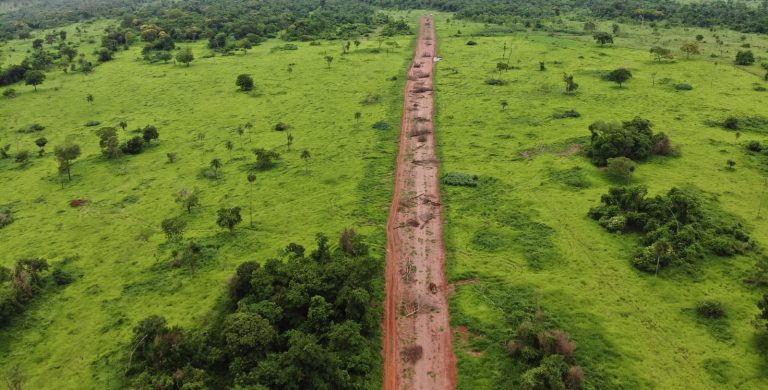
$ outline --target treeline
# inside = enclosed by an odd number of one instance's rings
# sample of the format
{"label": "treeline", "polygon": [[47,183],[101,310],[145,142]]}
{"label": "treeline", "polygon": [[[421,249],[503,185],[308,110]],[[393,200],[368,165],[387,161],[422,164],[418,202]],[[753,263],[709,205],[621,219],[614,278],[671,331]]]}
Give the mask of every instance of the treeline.
{"label": "treeline", "polygon": [[66,260],[56,266],[51,273],[45,272],[50,268],[47,260],[36,258],[18,259],[12,268],[0,267],[0,327],[7,325],[13,318],[24,311],[26,307],[42,292],[45,286],[52,283],[59,286],[67,285],[73,281],[73,276],[61,267],[71,259]]}
{"label": "treeline", "polygon": [[381,263],[370,256],[361,236],[350,230],[345,230],[335,246],[322,233],[317,236],[316,249],[307,254],[303,246],[292,243],[287,246],[281,259],[271,259],[262,264],[252,261],[241,264],[229,282],[226,308],[217,313],[216,319],[200,328],[183,329],[169,325],[164,318],[156,315],[146,318],[136,326],[128,351],[130,363],[126,373],[132,388],[175,389],[230,388],[315,389],[358,389],[375,387],[381,361],[378,333],[380,319]]}

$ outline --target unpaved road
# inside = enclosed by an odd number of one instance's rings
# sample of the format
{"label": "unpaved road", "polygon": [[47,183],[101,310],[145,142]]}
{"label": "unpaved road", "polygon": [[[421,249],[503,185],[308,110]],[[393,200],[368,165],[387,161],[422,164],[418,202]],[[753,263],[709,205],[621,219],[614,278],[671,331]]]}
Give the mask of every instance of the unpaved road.
{"label": "unpaved road", "polygon": [[420,31],[406,86],[394,192],[387,228],[386,296],[384,318],[384,390],[412,389],[437,390],[455,388],[456,378],[455,356],[452,351],[452,340],[447,301],[448,286],[445,275],[445,257],[443,244],[438,169],[434,138],[432,76],[436,46],[435,31],[431,17],[422,17],[420,24]]}

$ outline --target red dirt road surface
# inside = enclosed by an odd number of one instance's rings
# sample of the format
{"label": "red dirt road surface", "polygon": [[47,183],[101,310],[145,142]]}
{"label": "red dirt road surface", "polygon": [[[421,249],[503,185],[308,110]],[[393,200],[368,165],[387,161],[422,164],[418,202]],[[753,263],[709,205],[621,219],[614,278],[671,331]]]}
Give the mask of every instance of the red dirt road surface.
{"label": "red dirt road surface", "polygon": [[452,340],[447,301],[448,286],[445,275],[445,257],[443,244],[438,169],[439,162],[436,157],[433,118],[432,76],[436,46],[434,25],[431,17],[422,17],[420,24],[420,32],[406,87],[396,172],[395,188],[387,228],[388,242],[386,260],[386,296],[384,318],[384,390],[417,389],[454,389],[456,381],[455,357],[452,350]]}

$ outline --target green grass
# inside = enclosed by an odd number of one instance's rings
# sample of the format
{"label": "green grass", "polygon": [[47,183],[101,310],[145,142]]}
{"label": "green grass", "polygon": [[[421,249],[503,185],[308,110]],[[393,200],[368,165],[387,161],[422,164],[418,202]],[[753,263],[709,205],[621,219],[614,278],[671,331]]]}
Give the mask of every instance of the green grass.
{"label": "green grass", "polygon": [[[50,139],[46,155],[21,168],[10,159],[0,161],[0,206],[11,206],[16,221],[0,231],[4,267],[21,257],[38,256],[54,262],[74,256],[68,267],[83,275],[65,289],[47,290],[11,326],[0,330],[0,373],[18,363],[28,379],[26,387],[37,389],[116,388],[126,365],[129,341],[134,324],[152,314],[164,315],[171,323],[189,328],[205,320],[225,292],[226,282],[238,264],[247,260],[265,261],[292,241],[310,247],[318,231],[334,237],[347,226],[369,237],[368,242],[383,262],[384,230],[391,192],[405,70],[411,57],[411,37],[396,37],[401,48],[377,54],[370,52],[379,45],[374,38],[364,41],[359,50],[341,56],[341,42],[322,42],[321,47],[298,42],[298,51],[270,51],[283,41],[270,40],[242,55],[201,58],[210,51],[201,43],[178,45],[193,48],[196,58],[190,67],[161,64],[150,65],[141,62],[139,43],[87,76],[52,71],[37,92],[24,85],[12,86],[22,95],[0,102],[0,144],[12,143],[11,152],[36,149],[33,140],[42,135]],[[160,131],[160,141],[140,155],[110,161],[101,156],[95,130],[102,126],[117,126],[120,120],[128,120],[128,135],[119,130],[122,141],[136,128],[153,123]],[[162,219],[180,215],[190,223],[186,235],[216,249],[212,257],[195,270],[167,268],[171,248],[159,227]],[[256,157],[250,151],[257,146],[277,150],[283,155],[274,169],[255,172],[253,227],[249,227],[249,186],[246,178]],[[52,150],[66,141],[79,143],[84,151],[72,168],[73,180],[61,187]],[[243,223],[231,234],[216,226],[216,212],[220,207],[243,207]],[[188,214],[172,199],[174,191],[197,186],[201,191],[201,206]],[[12,56],[6,63],[18,63],[32,40],[10,42],[3,52]],[[237,92],[234,81],[241,72],[253,75],[257,87],[253,94]],[[215,157],[224,161],[218,181],[199,176]],[[88,37],[102,33],[105,22],[91,26],[80,49],[90,57],[95,46],[87,43]],[[15,130],[36,122],[47,127],[41,133],[21,134]],[[250,120],[254,129],[239,138],[235,129]],[[380,103],[364,105],[360,102],[371,94],[381,95]],[[73,209],[69,204],[72,199],[87,199],[90,205]],[[376,130],[371,126],[380,120],[392,124],[387,130]],[[291,125],[286,133],[272,130],[279,121]],[[312,153],[308,165],[298,157],[305,148]],[[168,164],[165,153],[178,153],[178,162]],[[295,137],[291,151],[285,146],[288,131]],[[329,71],[323,58],[327,54],[336,57]],[[228,139],[236,145],[230,156],[224,145]],[[85,127],[87,121],[100,121],[101,126]],[[295,64],[291,78],[286,70],[289,63]],[[92,105],[85,101],[88,93],[96,98]],[[363,114],[358,124],[353,117],[358,110]],[[70,26],[70,39],[78,39]]]}
{"label": "green grass", "polygon": [[[441,57],[436,74],[438,114],[437,127],[443,172],[461,172],[480,176],[478,187],[442,186],[447,217],[446,236],[449,280],[477,278],[480,282],[461,284],[450,302],[453,325],[465,325],[470,333],[466,344],[458,336],[454,345],[459,361],[459,389],[519,388],[515,381],[521,369],[500,344],[510,339],[518,322],[538,306],[577,342],[576,358],[584,368],[590,388],[765,388],[768,384],[765,349],[758,342],[760,333],[752,325],[759,293],[741,282],[754,265],[754,257],[706,258],[694,274],[671,270],[656,277],[635,270],[629,262],[637,237],[609,234],[586,215],[613,183],[571,145],[589,142],[588,124],[600,120],[628,120],[636,116],[646,117],[683,149],[681,158],[653,158],[639,165],[632,183],[647,185],[652,194],[664,193],[674,186],[694,186],[716,197],[718,207],[742,220],[758,243],[766,243],[768,224],[755,216],[763,195],[764,173],[743,149],[748,140],[764,140],[764,134],[745,130],[738,141],[732,132],[703,124],[707,120],[720,121],[728,115],[746,116],[765,112],[764,95],[752,89],[754,83],[764,84],[760,67],[732,67],[732,59],[742,42],[740,33],[717,31],[727,41],[721,58],[710,32],[700,29],[660,29],[657,37],[650,27],[624,26],[615,46],[598,47],[589,36],[524,32],[488,37],[471,35],[484,29],[482,25],[460,22],[445,23],[446,14],[436,17]],[[694,313],[697,302],[712,299],[724,302],[728,316],[712,324],[698,320]],[[699,33],[707,36],[701,55],[686,59],[679,54],[679,45]],[[620,67],[630,68],[635,77],[621,89],[599,77],[605,72]],[[676,51],[676,60],[658,64],[653,61],[647,48],[660,43]],[[512,49],[511,64],[522,69],[497,74],[494,67],[501,59],[505,42]],[[562,73],[573,73],[581,88],[573,97],[563,94]],[[766,38],[749,35],[746,40],[758,56],[765,56]],[[554,114],[574,109],[582,115],[578,118],[552,119]],[[504,86],[488,86],[484,81],[495,76],[509,83]],[[693,85],[694,91],[677,92],[673,86],[681,82]],[[738,162],[735,172],[725,169],[728,158]],[[539,72],[538,61],[546,61],[547,71]],[[610,31],[610,22],[604,22],[598,30]],[[510,104],[505,112],[499,106],[503,99]],[[581,25],[571,22],[569,28],[581,30]],[[496,246],[485,245],[492,235]],[[477,46],[465,45],[471,38]]]}

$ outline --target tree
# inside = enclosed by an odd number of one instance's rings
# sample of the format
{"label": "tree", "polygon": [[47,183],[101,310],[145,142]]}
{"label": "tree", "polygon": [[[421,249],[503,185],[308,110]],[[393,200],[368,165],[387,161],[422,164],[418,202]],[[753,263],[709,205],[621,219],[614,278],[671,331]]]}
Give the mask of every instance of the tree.
{"label": "tree", "polygon": [[731,159],[728,159],[726,163],[727,163],[727,169],[732,171],[735,170],[736,163],[737,162]]}
{"label": "tree", "polygon": [[361,46],[361,41],[360,41],[357,39],[355,39],[354,42],[353,42],[356,49],[356,50],[359,49],[360,44]]}
{"label": "tree", "polygon": [[222,208],[217,211],[218,216],[216,222],[220,227],[228,229],[231,233],[237,224],[239,224],[242,220],[240,213],[241,209],[238,207],[233,208]]}
{"label": "tree", "polygon": [[300,155],[300,158],[305,161],[305,166],[307,174],[308,172],[308,164],[311,157],[311,155],[309,151],[305,149],[305,150],[302,151]]}
{"label": "tree", "polygon": [[704,36],[700,34],[697,34],[695,38],[697,42],[702,42],[704,40]]}
{"label": "tree", "polygon": [[120,156],[120,147],[116,129],[112,127],[103,127],[96,132],[97,136],[99,136],[99,145],[103,153],[107,158],[111,159],[116,158]]}
{"label": "tree", "polygon": [[36,91],[36,87],[44,82],[46,75],[42,71],[36,70],[31,70],[26,72],[25,77],[24,75],[26,85],[33,85],[35,91]]}
{"label": "tree", "polygon": [[274,160],[279,159],[280,155],[276,151],[267,150],[263,148],[257,148],[252,151],[258,157],[256,162],[255,167],[259,169],[268,169],[274,167]]}
{"label": "tree", "polygon": [[627,81],[632,78],[632,73],[628,70],[624,68],[620,68],[612,71],[607,75],[607,80],[615,82],[619,85],[620,89],[623,83]]}
{"label": "tree", "polygon": [[763,80],[768,81],[768,62],[763,62],[761,65],[761,66],[765,71],[766,69],[766,73]]}
{"label": "tree", "polygon": [[177,53],[176,57],[176,61],[177,61],[184,64],[189,68],[190,64],[195,58],[191,48],[184,48]]}
{"label": "tree", "polygon": [[509,105],[509,104],[507,100],[502,100],[500,103],[500,104],[502,111],[506,111]]}
{"label": "tree", "polygon": [[[660,139],[655,139],[652,130],[652,123],[648,120],[637,117],[632,120],[619,123],[596,122],[590,125],[591,139],[590,148],[587,154],[591,157],[594,164],[601,166],[605,165],[608,158],[619,157],[626,157],[636,161],[643,160],[650,156],[654,147],[654,141],[665,142]],[[665,135],[659,138],[666,138]]]}
{"label": "tree", "polygon": [[607,165],[606,174],[614,180],[621,183],[629,183],[636,168],[637,164],[629,158],[624,157],[608,158],[607,161]]}
{"label": "tree", "polygon": [[47,145],[48,141],[45,137],[41,137],[35,140],[35,144],[39,147],[39,153],[38,151],[39,158],[43,156],[45,152],[45,146]]}
{"label": "tree", "polygon": [[327,64],[328,69],[331,69],[331,65],[334,59],[334,57],[329,55],[326,55],[324,58]]}
{"label": "tree", "polygon": [[291,133],[288,133],[287,136],[287,147],[289,151],[293,143],[294,138]]}
{"label": "tree", "polygon": [[754,54],[751,50],[747,50],[745,51],[739,51],[736,56],[735,63],[736,65],[749,66],[753,64],[754,64],[755,60]]}
{"label": "tree", "polygon": [[222,163],[220,159],[218,158],[214,158],[210,163],[210,167],[214,170],[214,174],[217,179],[218,177],[218,170],[222,167]]}
{"label": "tree", "polygon": [[595,23],[591,21],[587,21],[589,22],[585,22],[583,26],[584,31],[588,32],[592,32],[596,30],[597,27]]}
{"label": "tree", "polygon": [[119,123],[119,127],[124,131],[125,131],[128,125],[128,122],[124,120],[121,120]]}
{"label": "tree", "polygon": [[88,94],[86,97],[86,100],[87,102],[92,104],[94,101],[94,96],[92,94]]}
{"label": "tree", "polygon": [[686,58],[689,58],[691,54],[696,55],[700,54],[700,52],[698,44],[694,42],[686,42],[681,46],[680,50],[685,53],[686,53]]}
{"label": "tree", "polygon": [[613,23],[612,25],[612,29],[613,35],[618,35],[620,32],[620,25],[616,23]]}
{"label": "tree", "polygon": [[655,47],[650,48],[649,52],[653,55],[658,62],[661,62],[662,59],[671,59],[675,57],[672,54],[671,50],[668,49],[663,47],[657,46],[653,46]]}
{"label": "tree", "polygon": [[174,194],[175,202],[179,204],[189,213],[191,213],[193,207],[199,206],[200,202],[199,196],[200,190],[196,187],[191,190],[183,189],[180,190]]}
{"label": "tree", "polygon": [[[244,129],[248,130],[249,134],[249,143],[251,140],[252,132],[254,125],[249,121],[243,125]],[[240,131],[238,132],[241,137],[241,145],[242,143],[242,137],[243,133],[244,132]]]}
{"label": "tree", "polygon": [[66,172],[68,176],[68,180],[71,181],[71,168],[73,161],[79,157],[81,152],[79,145],[75,144],[66,144],[61,146],[57,146],[54,150],[54,154],[59,164],[59,170],[61,173]]}
{"label": "tree", "polygon": [[606,44],[607,43],[614,44],[613,37],[610,33],[604,32],[598,32],[593,35],[593,39],[597,42],[602,46]]}
{"label": "tree", "polygon": [[230,161],[232,158],[232,151],[234,147],[234,145],[232,141],[231,140],[227,140],[225,143],[225,147],[228,151],[229,153]]}
{"label": "tree", "polygon": [[563,78],[563,80],[565,84],[565,91],[568,95],[569,94],[575,91],[579,88],[578,84],[574,82],[574,77],[572,74],[568,74],[564,73]]}
{"label": "tree", "polygon": [[105,48],[102,48],[98,53],[98,61],[101,62],[107,62],[113,59],[113,52]]}
{"label": "tree", "polygon": [[252,44],[250,40],[248,39],[243,39],[239,41],[238,40],[237,46],[242,50],[244,55],[246,55],[248,50],[252,48]]}
{"label": "tree", "polygon": [[172,241],[180,241],[182,238],[187,226],[187,222],[180,217],[175,217],[164,219],[161,223],[161,228],[166,236],[167,240]]}
{"label": "tree", "polygon": [[26,164],[29,160],[30,153],[26,150],[21,150],[16,154],[15,158],[15,162],[20,164],[21,165],[26,165]]}
{"label": "tree", "polygon": [[253,79],[250,75],[244,74],[242,74],[237,77],[235,85],[239,87],[241,91],[249,91],[253,89],[254,83]]}
{"label": "tree", "polygon": [[150,144],[152,140],[156,140],[159,139],[159,134],[158,130],[155,126],[151,125],[146,125],[142,131],[142,139],[148,144]]}
{"label": "tree", "polygon": [[134,136],[128,140],[128,141],[121,145],[121,151],[127,154],[136,155],[142,153],[145,145],[144,139],[140,136]]}
{"label": "tree", "polygon": [[250,225],[252,228],[253,224],[253,186],[257,178],[255,174],[251,173],[252,174],[248,174],[247,179],[250,185],[249,188],[249,194],[250,214]]}
{"label": "tree", "polygon": [[360,112],[355,112],[354,115],[355,120],[358,124],[362,116],[362,113]]}

